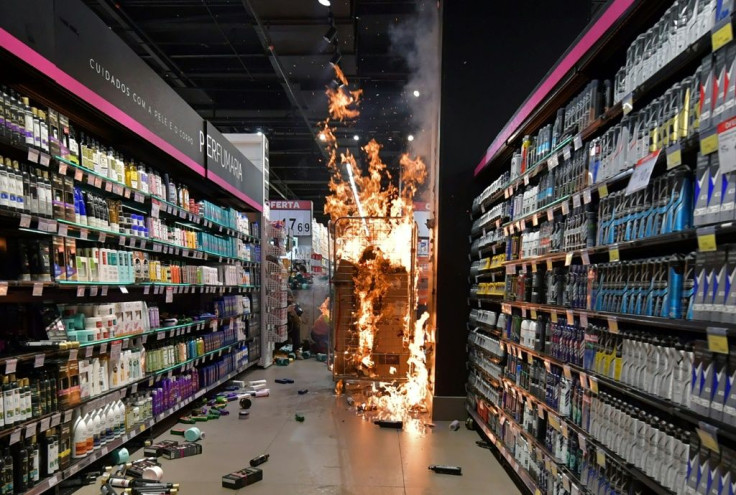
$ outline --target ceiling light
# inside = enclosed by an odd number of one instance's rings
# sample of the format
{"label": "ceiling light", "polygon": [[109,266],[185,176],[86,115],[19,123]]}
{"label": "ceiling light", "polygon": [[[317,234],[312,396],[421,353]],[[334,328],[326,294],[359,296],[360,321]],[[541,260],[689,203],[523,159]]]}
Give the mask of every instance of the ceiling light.
{"label": "ceiling light", "polygon": [[414,89],[413,94],[415,97],[419,97],[420,95],[421,94],[419,90],[415,90]]}
{"label": "ceiling light", "polygon": [[335,26],[331,25],[327,31],[323,36],[323,38],[326,42],[330,43],[334,40],[337,35],[337,31]]}
{"label": "ceiling light", "polygon": [[414,140],[414,136],[410,134],[407,139],[409,140],[407,141],[411,141],[410,142]]}
{"label": "ceiling light", "polygon": [[355,141],[359,141],[359,139],[360,139],[358,135],[357,134],[353,136],[353,140]]}
{"label": "ceiling light", "polygon": [[324,132],[320,132],[318,138],[319,136],[320,141],[326,141],[326,136]]}
{"label": "ceiling light", "polygon": [[260,130],[257,130],[256,134],[260,136],[264,135],[263,134],[262,130],[258,129]]}
{"label": "ceiling light", "polygon": [[331,58],[330,63],[333,67],[338,65],[342,57],[341,51],[337,50]]}
{"label": "ceiling light", "polygon": [[331,1],[329,0],[318,0],[318,3],[324,6],[330,7],[329,6],[331,5]]}

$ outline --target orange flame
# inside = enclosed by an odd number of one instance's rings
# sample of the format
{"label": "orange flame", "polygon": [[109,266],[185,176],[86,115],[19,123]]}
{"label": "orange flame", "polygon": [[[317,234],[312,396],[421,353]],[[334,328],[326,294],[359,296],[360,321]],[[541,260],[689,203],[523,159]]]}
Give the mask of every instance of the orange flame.
{"label": "orange flame", "polygon": [[[350,91],[346,89],[348,82],[341,70],[335,67],[336,78],[344,85],[337,89],[326,88],[330,118],[320,124],[320,139],[326,143],[329,155],[328,168],[332,174],[329,184],[330,194],[325,201],[325,212],[334,221],[344,217],[378,217],[386,220],[387,227],[377,232],[368,229],[366,223],[354,222],[343,224],[337,238],[335,258],[355,265],[353,281],[356,306],[353,315],[357,333],[357,344],[345,357],[366,376],[376,376],[374,353],[379,325],[385,318],[394,317],[391,304],[384,302],[392,284],[387,275],[393,273],[407,273],[415,265],[414,236],[413,200],[418,188],[427,178],[426,166],[420,157],[411,158],[407,153],[400,157],[400,186],[396,185],[380,155],[381,145],[373,139],[362,148],[367,164],[367,170],[364,174],[355,157],[349,151],[338,153],[334,130],[330,126],[330,119],[342,121],[357,118],[361,91]],[[412,325],[413,318],[416,308],[407,306],[405,314],[397,316],[403,326],[400,337],[408,354],[406,380],[400,383],[386,383],[374,384],[374,394],[368,398],[368,406],[386,416],[408,418],[408,413],[427,410],[432,387],[426,353],[432,350],[433,329],[428,328],[429,313],[425,313]],[[398,378],[397,366],[390,366],[389,374]],[[417,281],[415,276],[410,289],[416,290]]]}
{"label": "orange flame", "polygon": [[330,117],[336,120],[343,121],[346,119],[355,119],[360,113],[356,107],[360,104],[360,98],[362,95],[362,90],[358,90],[352,91],[347,88],[348,82],[340,68],[335,65],[335,70],[336,76],[341,83],[339,87],[335,89],[328,87],[325,90],[329,100],[328,108]]}

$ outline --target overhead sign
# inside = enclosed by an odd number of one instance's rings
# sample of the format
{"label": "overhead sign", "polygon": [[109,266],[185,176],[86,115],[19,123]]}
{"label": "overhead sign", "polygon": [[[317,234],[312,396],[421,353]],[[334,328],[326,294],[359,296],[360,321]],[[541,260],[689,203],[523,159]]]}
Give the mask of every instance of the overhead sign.
{"label": "overhead sign", "polygon": [[[199,133],[202,128],[203,119],[150,67],[86,6],[79,0],[54,0],[56,54],[54,61],[59,68],[160,138],[183,155],[176,157],[199,174],[204,175],[204,157],[198,142]],[[117,120],[117,115],[106,111],[113,118]],[[153,143],[165,149],[160,143]]]}
{"label": "overhead sign", "polygon": [[208,178],[251,206],[261,211],[263,202],[263,173],[249,160],[226,138],[210,123],[206,121],[206,126],[198,134],[198,141],[200,149],[205,153]]}
{"label": "overhead sign", "polygon": [[289,234],[296,237],[311,237],[312,233],[311,229],[312,223],[313,206],[312,201],[298,200],[269,200],[270,214],[271,221],[283,220]]}

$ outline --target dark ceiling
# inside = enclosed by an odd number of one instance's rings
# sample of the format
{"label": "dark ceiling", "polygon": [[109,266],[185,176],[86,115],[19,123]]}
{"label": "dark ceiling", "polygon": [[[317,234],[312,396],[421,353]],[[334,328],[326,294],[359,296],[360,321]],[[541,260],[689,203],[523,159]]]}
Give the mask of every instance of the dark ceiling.
{"label": "dark ceiling", "polygon": [[84,0],[90,7],[173,87],[195,109],[223,132],[264,132],[270,142],[271,198],[309,199],[315,201],[315,214],[321,213],[328,177],[323,154],[316,136],[317,123],[326,118],[325,87],[333,77],[330,62],[336,47],[323,39],[332,18],[337,31],[337,47],[343,56],[340,65],[353,86],[365,90],[359,122],[339,126],[337,134],[341,147],[355,147],[375,138],[384,145],[382,156],[389,165],[395,165],[411,130],[406,84],[410,74],[407,63],[391,44],[390,30],[412,18],[421,0],[333,0],[329,9],[314,0]]}

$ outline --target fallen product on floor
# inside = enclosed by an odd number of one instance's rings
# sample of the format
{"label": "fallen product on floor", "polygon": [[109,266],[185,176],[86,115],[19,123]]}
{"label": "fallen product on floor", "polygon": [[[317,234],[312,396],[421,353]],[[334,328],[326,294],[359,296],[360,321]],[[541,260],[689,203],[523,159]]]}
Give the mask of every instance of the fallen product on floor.
{"label": "fallen product on floor", "polygon": [[257,482],[263,480],[263,473],[261,469],[251,467],[247,467],[237,471],[233,472],[222,477],[222,487],[233,489],[239,489]]}
{"label": "fallen product on floor", "polygon": [[441,465],[429,465],[428,469],[440,474],[446,474],[455,475],[459,476],[462,475],[462,471],[461,467],[457,466]]}

